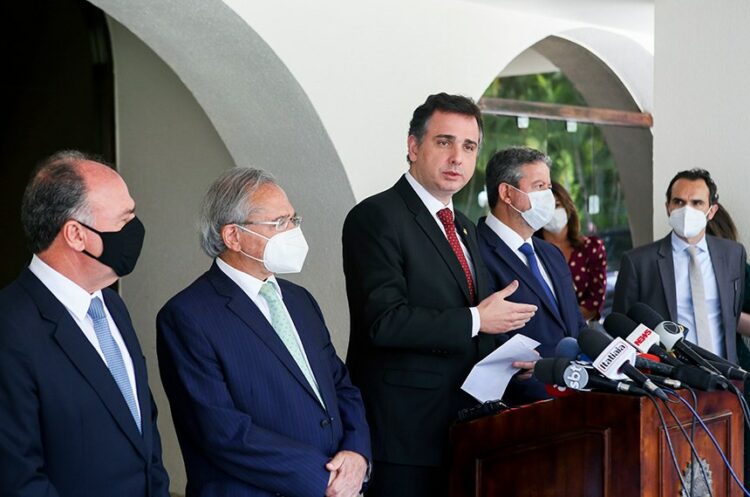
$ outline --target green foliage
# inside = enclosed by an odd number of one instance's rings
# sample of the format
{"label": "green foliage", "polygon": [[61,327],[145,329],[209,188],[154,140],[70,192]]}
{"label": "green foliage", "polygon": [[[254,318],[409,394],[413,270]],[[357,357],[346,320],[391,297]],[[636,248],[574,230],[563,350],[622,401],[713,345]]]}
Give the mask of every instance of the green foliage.
{"label": "green foliage", "polygon": [[[530,119],[528,127],[524,129],[519,128],[515,117],[497,116],[484,116],[484,141],[477,162],[477,170],[472,180],[454,199],[456,206],[474,220],[487,213],[477,202],[477,196],[484,188],[486,163],[496,151],[512,146],[524,145],[544,151],[553,161],[552,178],[560,183],[569,191],[580,214],[583,233],[594,234],[602,231],[627,230],[627,217],[617,170],[600,127],[589,124],[576,123],[574,130],[569,131],[565,122],[552,120]],[[529,101],[585,106],[586,102],[570,81],[561,72],[503,78],[496,78],[483,96]],[[599,213],[589,213],[588,198],[594,195],[599,196]]]}

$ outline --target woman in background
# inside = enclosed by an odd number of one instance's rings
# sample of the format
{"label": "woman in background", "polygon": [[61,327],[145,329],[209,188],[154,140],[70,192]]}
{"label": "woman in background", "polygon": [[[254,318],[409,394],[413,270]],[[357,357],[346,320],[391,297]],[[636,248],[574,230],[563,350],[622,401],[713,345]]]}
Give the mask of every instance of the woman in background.
{"label": "woman in background", "polygon": [[607,261],[605,248],[601,239],[593,236],[581,236],[579,217],[570,195],[559,183],[552,181],[552,189],[556,202],[556,208],[553,218],[549,223],[535,234],[559,248],[567,260],[575,284],[577,298],[582,315],[587,321],[598,320],[604,303],[606,288],[606,275]]}

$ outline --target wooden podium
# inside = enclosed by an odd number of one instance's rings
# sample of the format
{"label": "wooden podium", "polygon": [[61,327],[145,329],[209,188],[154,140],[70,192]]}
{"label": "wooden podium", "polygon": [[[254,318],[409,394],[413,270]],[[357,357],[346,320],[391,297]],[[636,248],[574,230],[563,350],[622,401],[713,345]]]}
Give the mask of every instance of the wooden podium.
{"label": "wooden podium", "polygon": [[[465,423],[456,424],[451,430],[452,463],[451,468],[451,497],[543,496],[598,497],[680,497],[682,488],[674,467],[660,420],[652,402],[648,398],[618,394],[577,392],[569,396],[536,403]],[[743,418],[737,397],[727,392],[697,392],[699,413],[726,455],[739,478],[743,482]],[[744,495],[731,476],[714,446],[699,424],[694,439],[698,453],[708,464],[714,497]],[[688,464],[692,461],[690,448],[674,419],[658,400],[665,418],[682,473],[689,482]],[[670,403],[685,430],[690,434],[691,416],[685,405]],[[694,464],[694,496],[703,496],[699,491],[704,481],[698,464]],[[683,390],[680,394],[691,403],[693,399]]]}

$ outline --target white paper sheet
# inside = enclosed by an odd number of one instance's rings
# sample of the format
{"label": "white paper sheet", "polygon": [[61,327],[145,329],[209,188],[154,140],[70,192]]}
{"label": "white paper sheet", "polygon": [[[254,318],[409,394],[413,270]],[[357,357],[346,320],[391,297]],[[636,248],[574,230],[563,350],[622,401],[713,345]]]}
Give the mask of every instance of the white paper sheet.
{"label": "white paper sheet", "polygon": [[474,367],[466,379],[461,388],[481,402],[501,399],[511,379],[519,370],[511,364],[516,361],[534,361],[539,359],[539,354],[534,350],[540,343],[522,334],[517,334],[478,363]]}

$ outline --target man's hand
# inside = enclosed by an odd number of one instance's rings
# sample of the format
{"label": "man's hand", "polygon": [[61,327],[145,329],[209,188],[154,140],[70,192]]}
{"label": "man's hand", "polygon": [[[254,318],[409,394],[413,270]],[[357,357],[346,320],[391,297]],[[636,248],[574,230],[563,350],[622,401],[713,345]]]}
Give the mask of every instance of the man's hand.
{"label": "man's hand", "polygon": [[521,370],[520,372],[516,374],[516,378],[522,380],[526,380],[531,378],[536,361],[516,361],[512,363],[512,366]]}
{"label": "man's hand", "polygon": [[329,483],[325,495],[327,497],[355,497],[359,495],[367,470],[368,464],[365,458],[361,455],[355,452],[344,450],[337,453],[326,465],[326,469],[331,472]]}
{"label": "man's hand", "polygon": [[484,299],[477,307],[480,317],[480,331],[492,334],[504,333],[521,328],[532,318],[537,309],[534,305],[511,302],[504,300],[509,296],[515,292],[519,285],[518,281],[514,280],[508,286]]}

